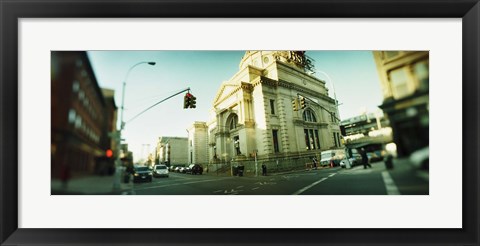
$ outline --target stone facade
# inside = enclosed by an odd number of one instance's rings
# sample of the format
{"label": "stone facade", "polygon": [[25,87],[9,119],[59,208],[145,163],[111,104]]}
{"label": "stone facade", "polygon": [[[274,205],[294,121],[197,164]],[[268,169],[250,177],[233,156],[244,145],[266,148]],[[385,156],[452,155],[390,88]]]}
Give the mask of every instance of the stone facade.
{"label": "stone facade", "polygon": [[394,141],[397,146],[397,151],[399,156],[406,156],[419,149],[429,145],[429,51],[374,51],[373,54],[375,60],[383,91],[384,101],[380,107],[388,117],[392,128]]}
{"label": "stone facade", "polygon": [[[207,132],[206,152],[210,163],[223,163],[235,160],[252,159],[257,152],[257,158],[270,159],[293,156],[310,156],[317,155],[323,150],[341,147],[338,111],[335,100],[329,97],[325,82],[312,75],[312,66],[310,61],[303,51],[247,51],[241,61],[239,67],[239,71],[228,81],[222,83],[213,102],[213,107],[211,111],[211,119],[205,124]],[[305,98],[306,108],[293,111],[292,100],[300,98]],[[189,139],[197,143],[196,134],[190,134]]]}
{"label": "stone facade", "polygon": [[204,164],[208,163],[208,147],[207,149],[208,141],[207,126],[205,122],[195,122],[188,130],[187,128],[189,141],[188,144],[188,164]]}
{"label": "stone facade", "polygon": [[186,165],[188,162],[188,139],[180,137],[159,137],[158,142],[157,140],[155,163],[160,164],[160,163],[169,165]]}

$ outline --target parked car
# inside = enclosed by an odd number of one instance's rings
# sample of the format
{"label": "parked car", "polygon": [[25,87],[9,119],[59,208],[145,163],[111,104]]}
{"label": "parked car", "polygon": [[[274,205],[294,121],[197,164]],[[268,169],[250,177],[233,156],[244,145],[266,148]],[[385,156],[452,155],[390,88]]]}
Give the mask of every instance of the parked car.
{"label": "parked car", "polygon": [[383,161],[384,157],[381,151],[373,151],[375,152],[371,152],[367,153],[368,159],[369,159],[369,163],[380,162],[378,161]]}
{"label": "parked car", "polygon": [[352,166],[354,166],[362,163],[362,158],[360,154],[357,149],[352,149],[351,152],[351,156],[350,158],[354,160],[351,163]]}
{"label": "parked car", "polygon": [[338,149],[334,150],[329,150],[323,151],[321,152],[321,156],[320,165],[323,166],[336,166],[340,165],[341,160],[344,159],[345,155],[345,151],[342,149]]}
{"label": "parked car", "polygon": [[181,173],[187,173],[187,167],[180,167],[178,172]]}
{"label": "parked car", "polygon": [[201,175],[203,172],[203,167],[198,164],[190,164],[186,172],[194,175],[199,174]]}
{"label": "parked car", "polygon": [[146,181],[148,182],[152,182],[152,173],[150,169],[146,166],[135,166],[133,172],[133,181],[136,182],[142,182]]}
{"label": "parked car", "polygon": [[410,155],[410,160],[412,164],[413,165],[418,168],[428,170],[429,168],[429,146],[422,148],[414,152]]}
{"label": "parked car", "polygon": [[[348,158],[348,160],[350,167],[352,167],[357,164],[357,160],[355,158],[351,157],[352,158]],[[345,168],[346,168],[347,164],[347,160],[346,158],[340,161],[340,167]]]}
{"label": "parked car", "polygon": [[153,176],[156,177],[169,177],[169,171],[166,165],[155,165],[153,169]]}

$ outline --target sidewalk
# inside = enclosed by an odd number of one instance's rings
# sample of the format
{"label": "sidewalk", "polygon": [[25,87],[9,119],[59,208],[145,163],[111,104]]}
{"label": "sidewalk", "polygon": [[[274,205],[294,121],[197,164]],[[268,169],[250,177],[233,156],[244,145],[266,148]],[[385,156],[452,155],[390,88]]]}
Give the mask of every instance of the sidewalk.
{"label": "sidewalk", "polygon": [[[277,171],[267,170],[267,176],[275,176],[289,174],[293,173],[306,172],[312,171],[325,169],[329,169],[330,167],[326,166],[328,167],[319,167],[316,169],[302,169],[304,168],[299,169],[287,170]],[[213,176],[224,177],[235,177],[237,176],[232,176],[230,172],[223,172],[217,173],[214,171],[212,172],[204,172],[203,175]],[[255,173],[254,172],[250,172],[243,175],[246,177],[256,177]],[[261,170],[259,170],[258,175],[258,177],[265,177],[263,176],[262,175]],[[336,168],[340,168],[338,167],[333,167]]]}
{"label": "sidewalk", "polygon": [[100,176],[92,175],[78,178],[74,178],[69,181],[66,187],[63,187],[61,180],[57,179],[51,179],[51,195],[112,195],[131,194],[133,187],[133,183],[131,178],[129,183],[124,183],[122,178],[120,185],[120,189],[114,191],[113,187],[115,175],[109,176]]}

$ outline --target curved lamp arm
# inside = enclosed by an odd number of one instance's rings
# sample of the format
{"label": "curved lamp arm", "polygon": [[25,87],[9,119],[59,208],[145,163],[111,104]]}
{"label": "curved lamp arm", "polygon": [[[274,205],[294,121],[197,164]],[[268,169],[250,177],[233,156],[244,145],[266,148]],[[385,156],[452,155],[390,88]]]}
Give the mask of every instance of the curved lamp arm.
{"label": "curved lamp arm", "polygon": [[125,77],[123,81],[122,94],[121,114],[121,121],[120,119],[121,124],[120,129],[123,130],[124,128],[123,116],[124,106],[125,90],[126,82],[130,73],[133,69],[139,65],[143,64],[147,64],[153,66],[157,63],[155,62],[151,62],[143,61],[133,65],[127,72]]}

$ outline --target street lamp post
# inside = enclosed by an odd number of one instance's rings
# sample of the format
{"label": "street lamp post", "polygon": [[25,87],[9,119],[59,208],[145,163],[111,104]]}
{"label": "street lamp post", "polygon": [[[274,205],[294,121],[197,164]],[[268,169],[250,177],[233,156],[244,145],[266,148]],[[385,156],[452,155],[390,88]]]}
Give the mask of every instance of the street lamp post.
{"label": "street lamp post", "polygon": [[120,190],[120,183],[122,171],[121,168],[121,162],[119,154],[118,146],[120,146],[122,140],[121,133],[124,128],[125,124],[123,120],[124,106],[125,90],[126,82],[131,71],[136,67],[142,64],[147,64],[153,66],[157,63],[153,62],[142,61],[133,65],[127,72],[125,77],[123,81],[122,92],[122,96],[121,113],[120,128],[115,135],[117,142],[116,156],[115,165],[115,175],[113,187],[114,191]]}
{"label": "street lamp post", "polygon": [[317,70],[317,72],[319,72],[326,76],[330,83],[331,83],[333,90],[335,102],[335,105],[337,108],[338,111],[338,104],[336,96],[336,92],[333,80],[330,77],[326,72],[321,71]]}

